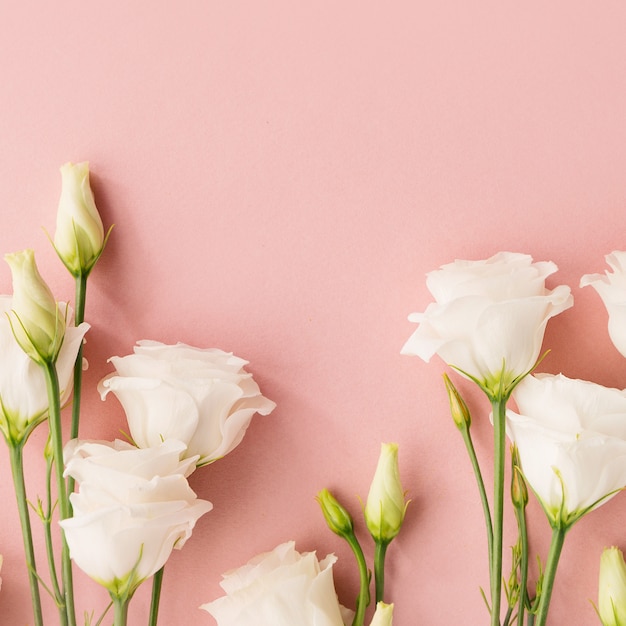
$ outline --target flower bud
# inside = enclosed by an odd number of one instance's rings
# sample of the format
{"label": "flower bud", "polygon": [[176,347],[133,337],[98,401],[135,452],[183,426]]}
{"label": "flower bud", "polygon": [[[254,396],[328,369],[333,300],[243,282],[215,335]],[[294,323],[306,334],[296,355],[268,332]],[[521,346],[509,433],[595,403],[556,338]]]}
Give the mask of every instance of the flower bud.
{"label": "flower bud", "polygon": [[377,543],[388,543],[399,533],[405,514],[408,503],[405,499],[405,494],[400,483],[398,463],[398,445],[394,443],[383,443],[376,471],[369,492],[364,512],[366,524],[370,533]]}
{"label": "flower bud", "polygon": [[393,603],[389,604],[385,604],[385,603],[381,601],[376,604],[376,610],[371,623],[370,626],[392,626],[394,605]]}
{"label": "flower bud", "polygon": [[316,498],[320,505],[328,526],[333,532],[342,537],[345,537],[354,534],[353,527],[353,521],[349,513],[327,489],[322,489]]}
{"label": "flower bud", "polygon": [[621,551],[616,547],[604,548],[600,561],[598,614],[604,626],[626,626],[626,565]]}
{"label": "flower bud", "polygon": [[443,376],[450,403],[450,408],[452,417],[457,427],[462,430],[471,426],[471,418],[469,410],[466,404],[456,388],[448,376],[445,373]]}
{"label": "flower bud", "polygon": [[62,344],[66,326],[65,319],[60,313],[51,291],[38,272],[33,251],[28,249],[18,253],[6,254],[5,258],[11,269],[13,281],[13,291],[12,310],[9,317],[14,335],[19,345],[30,358],[39,363],[51,363],[55,361]]}
{"label": "flower bud", "polygon": [[87,275],[95,264],[103,249],[105,241],[103,224],[96,207],[89,181],[89,169],[87,161],[77,164],[67,163],[60,168],[62,179],[62,186],[57,215],[57,226],[54,239],[54,246],[59,256],[67,268],[74,276]]}
{"label": "flower bud", "polygon": [[524,509],[528,502],[528,491],[527,486],[522,474],[520,461],[517,447],[514,443],[511,447],[512,470],[511,487],[511,497],[513,505],[519,509]]}

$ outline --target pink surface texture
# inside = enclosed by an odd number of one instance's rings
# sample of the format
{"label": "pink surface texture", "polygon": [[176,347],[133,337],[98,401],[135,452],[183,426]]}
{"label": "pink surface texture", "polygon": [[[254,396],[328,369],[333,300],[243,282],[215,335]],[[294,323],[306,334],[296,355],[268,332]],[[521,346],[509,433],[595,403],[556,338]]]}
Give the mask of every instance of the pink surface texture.
{"label": "pink surface texture", "polygon": [[[576,304],[549,324],[544,347],[552,349],[541,370],[626,388],[626,363],[608,339],[606,310],[593,290],[577,288],[581,275],[605,270],[604,254],[626,247],[626,5],[616,1],[352,2],[151,0],[96,2],[26,0],[0,8],[0,253],[34,247],[42,274],[60,300],[73,298],[73,284],[42,231],[54,232],[61,163],[89,159],[96,200],[106,226],[115,225],[107,250],[90,278],[82,437],[112,439],[124,428],[124,415],[115,397],[101,402],[95,384],[112,370],[107,358],[128,353],[140,338],[222,348],[246,359],[264,394],[278,404],[271,416],[254,418],[243,442],[232,454],[191,476],[192,489],[214,504],[182,551],[175,551],[166,568],[160,624],[171,626],[215,624],[198,606],[219,596],[220,574],[291,538],[299,549],[339,555],[334,574],[341,602],[351,606],[359,588],[353,558],[344,544],[327,529],[314,496],[328,486],[359,517],[383,440],[399,442],[402,480],[411,500],[404,529],[389,549],[388,587],[397,626],[487,625],[489,619],[478,589],[489,585],[482,511],[463,444],[450,418],[439,359],[427,364],[399,352],[414,327],[406,317],[429,304],[425,273],[456,258],[483,259],[500,250],[522,251],[560,266],[548,285],[570,284]],[[556,584],[549,626],[589,626],[598,622],[590,600],[596,600],[599,558],[604,545],[626,547],[626,496],[622,494],[578,523],[568,535]],[[3,555],[0,625],[23,626],[33,622],[5,445],[0,446],[0,551]],[[479,456],[488,459],[491,436],[487,403],[462,380],[458,384],[470,399]],[[36,431],[26,449],[31,499],[41,492],[45,426]],[[98,612],[109,602],[105,591],[77,570],[78,609]],[[539,507],[531,503],[532,549],[545,560],[551,531]],[[150,586],[144,585],[131,604],[130,624],[146,623]],[[10,269],[0,267],[0,292],[11,292]],[[54,625],[57,611],[46,597],[46,614]]]}

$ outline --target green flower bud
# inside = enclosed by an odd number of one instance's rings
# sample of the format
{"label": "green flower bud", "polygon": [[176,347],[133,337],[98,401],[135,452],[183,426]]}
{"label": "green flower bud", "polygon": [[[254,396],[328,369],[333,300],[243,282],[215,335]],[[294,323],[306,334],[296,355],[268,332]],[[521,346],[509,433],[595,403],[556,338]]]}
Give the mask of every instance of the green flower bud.
{"label": "green flower bud", "polygon": [[598,614],[604,626],[626,626],[626,565],[621,551],[617,547],[605,548],[601,556],[600,564],[598,610]]}
{"label": "green flower bud", "polygon": [[65,319],[60,313],[52,293],[40,275],[37,268],[33,250],[25,250],[21,252],[5,255],[5,259],[10,266],[13,280],[13,291],[12,310],[9,317],[14,335],[19,345],[30,358],[39,363],[51,363],[55,361],[63,341],[66,325]]}
{"label": "green flower bud", "polygon": [[60,168],[62,179],[62,188],[57,215],[57,225],[54,240],[54,246],[63,263],[74,276],[87,275],[101,254],[105,241],[103,224],[96,207],[89,181],[89,167],[87,161],[77,164],[67,163]]}
{"label": "green flower bud", "polygon": [[333,532],[342,537],[350,536],[354,534],[353,527],[353,520],[349,513],[326,488],[319,492],[316,498],[320,505],[328,526]]}
{"label": "green flower bud", "polygon": [[443,376],[448,394],[450,405],[451,415],[457,427],[461,430],[471,427],[471,416],[468,407],[448,376],[445,373]]}
{"label": "green flower bud", "polygon": [[385,604],[385,603],[381,601],[376,604],[376,610],[371,623],[370,626],[392,626],[394,605],[393,603],[389,604]]}
{"label": "green flower bud", "polygon": [[364,512],[366,524],[370,533],[377,543],[388,543],[399,533],[405,514],[408,503],[405,499],[405,494],[400,483],[398,463],[398,445],[394,443],[383,443],[376,471],[369,492]]}
{"label": "green flower bud", "polygon": [[517,508],[521,509],[525,508],[528,503],[528,491],[526,483],[522,474],[520,461],[517,447],[514,443],[511,447],[512,470],[511,487],[511,497],[513,505]]}

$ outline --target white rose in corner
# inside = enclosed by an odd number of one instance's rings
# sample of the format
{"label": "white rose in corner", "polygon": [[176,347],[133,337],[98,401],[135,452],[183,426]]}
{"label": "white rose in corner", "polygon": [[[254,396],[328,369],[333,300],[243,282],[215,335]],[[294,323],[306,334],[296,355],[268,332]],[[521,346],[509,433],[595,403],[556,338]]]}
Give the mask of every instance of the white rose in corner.
{"label": "white rose in corner", "polygon": [[332,567],[337,558],[331,554],[320,562],[312,551],[301,554],[295,550],[294,541],[278,545],[273,551],[258,555],[247,564],[224,575],[221,585],[226,595],[200,607],[210,613],[216,620],[219,626],[344,626],[341,609],[338,602],[333,582]]}
{"label": "white rose in corner", "polygon": [[526,377],[512,393],[520,412],[507,411],[507,426],[510,437],[517,444],[523,473],[538,497],[553,526],[569,526],[587,512],[605,502],[618,490],[626,485],[626,392],[585,381],[569,379],[562,375],[540,375]]}
{"label": "white rose in corner", "polygon": [[99,388],[103,400],[110,391],[114,393],[124,408],[133,440],[140,447],[152,447],[167,439],[183,441],[187,446],[187,456],[199,455],[198,466],[204,465],[225,456],[240,443],[254,414],[268,415],[274,408],[275,403],[262,396],[259,387],[244,367],[247,362],[229,353],[216,349],[200,349],[183,344],[167,345],[152,341],[139,341],[133,355],[110,358],[117,371],[101,381]]}
{"label": "white rose in corner", "polygon": [[597,274],[589,274],[582,277],[580,283],[581,288],[590,285],[595,288],[602,300],[609,314],[608,329],[609,335],[614,345],[622,355],[626,357],[626,251],[615,251],[605,257],[608,265],[612,268],[613,274],[607,270],[605,275]]}
{"label": "white rose in corner", "polygon": [[141,582],[155,573],[165,564],[173,548],[180,549],[189,537],[198,518],[212,508],[211,503],[198,499],[185,478],[195,463],[195,458],[179,461],[185,446],[181,442],[167,441],[152,449],[139,449],[124,442],[82,442],[74,440],[65,447],[66,474],[76,479],[80,487],[79,492],[70,495],[74,516],[61,522],[69,548],[71,557],[82,570],[116,596],[131,595]]}
{"label": "white rose in corner", "polygon": [[420,324],[402,349],[403,354],[417,355],[427,362],[436,353],[447,363],[476,379],[490,393],[495,393],[503,382],[503,388],[507,389],[515,379],[532,369],[540,354],[545,329],[549,319],[573,305],[573,300],[569,287],[562,285],[550,291],[545,286],[545,279],[558,269],[552,262],[533,263],[531,256],[519,253],[501,252],[486,260],[474,261],[458,260],[426,275],[427,285],[435,300],[423,313],[412,314],[409,319]]}

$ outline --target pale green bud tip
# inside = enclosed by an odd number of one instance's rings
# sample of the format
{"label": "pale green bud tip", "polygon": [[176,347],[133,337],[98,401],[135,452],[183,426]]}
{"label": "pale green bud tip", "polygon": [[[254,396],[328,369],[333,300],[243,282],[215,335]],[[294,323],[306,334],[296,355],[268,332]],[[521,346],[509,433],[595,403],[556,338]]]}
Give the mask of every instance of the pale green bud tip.
{"label": "pale green bud tip", "polygon": [[381,601],[377,603],[376,610],[371,623],[370,626],[392,626],[394,605],[393,603],[387,604]]}
{"label": "pale green bud tip", "polygon": [[319,492],[316,498],[319,503],[328,526],[336,534],[343,537],[353,534],[353,521],[349,513],[326,488]]}
{"label": "pale green bud tip", "polygon": [[514,443],[511,447],[512,468],[511,489],[511,496],[514,506],[518,508],[525,508],[528,503],[528,490],[521,470],[521,466],[517,447]]}
{"label": "pale green bud tip", "polygon": [[28,249],[21,252],[4,255],[12,273],[13,287],[12,309],[10,320],[14,335],[21,348],[36,362],[50,362],[55,360],[62,343],[65,331],[65,320],[59,313],[57,304],[51,291],[40,275],[36,265],[33,251]]}
{"label": "pale green bud tip", "polygon": [[445,373],[443,376],[449,399],[452,418],[459,429],[469,428],[471,424],[471,418],[469,410],[466,404],[456,388],[448,376]]}
{"label": "pale green bud tip", "polygon": [[383,443],[374,477],[371,484],[364,512],[366,524],[370,533],[376,542],[387,543],[398,534],[402,525],[408,503],[400,482],[398,462],[398,445],[394,443]]}
{"label": "pale green bud tip", "polygon": [[600,565],[598,607],[598,613],[604,626],[626,626],[626,565],[621,551],[617,547],[605,548],[601,556]]}
{"label": "pale green bud tip", "polygon": [[67,163],[60,168],[62,179],[62,186],[57,215],[57,225],[54,240],[54,246],[59,256],[70,272],[75,275],[85,274],[89,272],[101,254],[105,241],[104,228],[96,206],[89,179],[89,163],[84,162],[76,164]]}

